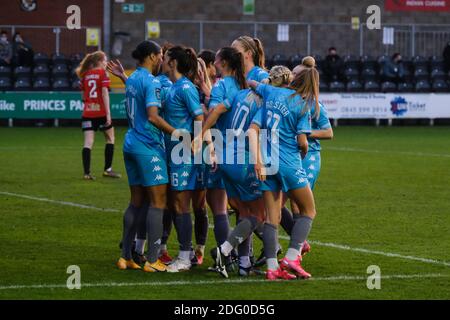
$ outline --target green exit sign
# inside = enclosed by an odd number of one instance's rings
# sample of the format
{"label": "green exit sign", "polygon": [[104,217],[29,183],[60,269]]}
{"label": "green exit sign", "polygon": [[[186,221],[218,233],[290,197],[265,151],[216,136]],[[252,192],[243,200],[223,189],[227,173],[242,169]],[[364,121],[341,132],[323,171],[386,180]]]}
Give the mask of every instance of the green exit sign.
{"label": "green exit sign", "polygon": [[144,13],[144,11],[145,7],[143,3],[130,3],[126,4],[122,4],[122,12],[125,13]]}

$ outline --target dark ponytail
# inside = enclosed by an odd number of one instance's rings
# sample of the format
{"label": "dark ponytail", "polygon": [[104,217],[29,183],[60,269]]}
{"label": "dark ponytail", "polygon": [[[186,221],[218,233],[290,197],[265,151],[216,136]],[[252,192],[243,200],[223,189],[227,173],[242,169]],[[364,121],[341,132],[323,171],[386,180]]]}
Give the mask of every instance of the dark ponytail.
{"label": "dark ponytail", "polygon": [[150,56],[152,54],[158,55],[161,51],[161,48],[157,43],[153,41],[146,40],[142,42],[141,42],[132,53],[132,57],[136,60],[141,64],[145,61],[146,57]]}
{"label": "dark ponytail", "polygon": [[188,78],[189,78],[193,83],[197,75],[198,69],[198,63],[196,54],[194,49],[186,47],[180,46],[175,46],[167,50],[167,53],[171,61],[172,60],[177,60],[177,71],[182,74]]}
{"label": "dark ponytail", "polygon": [[241,53],[236,49],[232,47],[224,47],[219,50],[218,55],[220,59],[227,62],[229,67],[232,71],[241,89],[245,89],[248,87],[245,75],[243,57]]}

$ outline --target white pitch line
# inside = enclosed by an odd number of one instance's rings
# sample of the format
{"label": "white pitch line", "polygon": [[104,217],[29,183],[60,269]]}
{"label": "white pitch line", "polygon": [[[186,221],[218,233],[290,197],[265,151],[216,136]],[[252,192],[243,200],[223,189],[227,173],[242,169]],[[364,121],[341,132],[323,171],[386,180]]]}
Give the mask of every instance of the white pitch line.
{"label": "white pitch line", "polygon": [[[350,251],[368,254],[380,255],[388,257],[399,258],[409,260],[417,261],[425,263],[441,265],[445,266],[450,267],[450,262],[418,257],[412,256],[403,255],[395,253],[391,253],[382,251],[372,250],[361,248],[350,247],[350,246],[332,243],[313,240],[308,240],[309,243],[321,246]],[[280,236],[278,237],[285,240],[289,240],[290,238],[286,236]]]}
{"label": "white pitch line", "polygon": [[[309,240],[310,243],[321,246],[350,251],[368,254],[380,255],[388,257],[397,258],[408,260],[417,261],[430,264],[441,265],[448,267],[450,266],[450,262],[426,258],[412,256],[402,255],[401,254],[372,250],[361,248],[350,247],[350,246],[333,243],[324,242],[313,240]],[[102,208],[70,202],[54,200],[49,199],[45,198],[36,197],[20,194],[0,191],[0,195],[6,195],[32,200],[46,202],[86,209],[94,210],[104,212],[121,212],[120,210],[107,208]],[[282,235],[278,238],[285,240],[289,240],[290,238]],[[208,227],[212,228],[215,226],[211,225]]]}
{"label": "white pitch line", "polygon": [[[165,282],[161,281],[137,282],[123,282],[87,283],[81,283],[81,288],[98,287],[122,287],[145,286],[153,287],[158,286],[181,286],[225,284],[237,284],[260,283],[286,283],[286,281],[281,281],[269,282],[264,279],[231,279],[229,280],[206,280],[184,281],[169,281]],[[450,277],[450,274],[412,274],[408,275],[404,274],[405,275],[392,275],[380,276],[380,280],[405,279],[443,278]],[[20,285],[0,286],[0,290],[35,289],[46,289],[67,288],[66,284],[41,284],[37,285]],[[362,276],[340,275],[342,276],[320,277],[312,277],[304,282],[315,281],[363,281],[367,280],[367,276]]]}
{"label": "white pitch line", "polygon": [[427,157],[439,157],[450,158],[450,154],[425,153],[421,152],[394,151],[386,150],[380,150],[364,149],[345,147],[331,147],[326,146],[325,150],[340,151],[352,152],[371,153],[384,154],[388,155],[393,154],[397,154],[414,156]]}
{"label": "white pitch line", "polygon": [[38,201],[43,202],[47,202],[62,205],[75,207],[85,209],[107,212],[120,212],[119,210],[115,209],[105,208],[101,208],[93,206],[80,204],[71,202],[54,200],[45,198],[31,196],[20,194],[1,191],[0,190],[0,194],[3,195],[11,196],[21,198]]}

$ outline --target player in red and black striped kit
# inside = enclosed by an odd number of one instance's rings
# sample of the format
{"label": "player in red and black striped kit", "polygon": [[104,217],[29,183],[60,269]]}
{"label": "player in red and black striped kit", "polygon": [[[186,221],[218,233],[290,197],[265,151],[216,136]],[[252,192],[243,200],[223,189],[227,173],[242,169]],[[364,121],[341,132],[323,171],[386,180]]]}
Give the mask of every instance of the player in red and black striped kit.
{"label": "player in red and black striped kit", "polygon": [[103,131],[106,140],[105,151],[105,164],[103,176],[108,177],[119,178],[122,176],[112,170],[112,165],[114,149],[114,129],[112,124],[110,107],[109,90],[110,80],[106,72],[107,60],[105,53],[101,51],[97,51],[87,55],[82,61],[76,71],[80,81],[80,86],[83,93],[83,100],[82,129],[84,133],[84,146],[82,152],[82,156],[84,171],[84,179],[91,180],[95,179],[90,170],[91,151],[94,141],[95,132],[98,130]]}

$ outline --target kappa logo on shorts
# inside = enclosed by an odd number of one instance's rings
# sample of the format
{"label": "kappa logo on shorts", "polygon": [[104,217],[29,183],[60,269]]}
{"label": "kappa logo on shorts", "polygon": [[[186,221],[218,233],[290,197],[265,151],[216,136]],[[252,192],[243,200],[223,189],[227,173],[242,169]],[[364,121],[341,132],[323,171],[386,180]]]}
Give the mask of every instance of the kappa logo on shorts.
{"label": "kappa logo on shorts", "polygon": [[183,187],[188,185],[187,181],[183,181],[181,185],[182,187],[183,185]]}
{"label": "kappa logo on shorts", "polygon": [[315,167],[312,163],[309,167],[310,170],[315,170]]}
{"label": "kappa logo on shorts", "polygon": [[158,172],[162,170],[162,168],[158,165],[154,167],[152,172]]}
{"label": "kappa logo on shorts", "polygon": [[302,170],[300,169],[298,169],[295,174],[296,175],[301,175],[302,174]]}
{"label": "kappa logo on shorts", "polygon": [[152,163],[160,162],[161,161],[158,157],[154,156],[153,156],[151,160],[151,164]]}
{"label": "kappa logo on shorts", "polygon": [[311,161],[316,161],[316,159],[314,155],[311,155],[309,159]]}
{"label": "kappa logo on shorts", "polygon": [[314,176],[311,172],[308,176],[308,178],[313,179],[314,177]]}
{"label": "kappa logo on shorts", "polygon": [[164,179],[162,175],[160,174],[158,174],[155,178],[154,180],[156,181],[160,181]]}
{"label": "kappa logo on shorts", "polygon": [[252,187],[258,187],[259,186],[259,182],[255,181],[254,181],[249,185]]}
{"label": "kappa logo on shorts", "polygon": [[302,178],[299,178],[298,183],[302,183],[306,182],[306,179]]}
{"label": "kappa logo on shorts", "polygon": [[184,171],[181,176],[184,177],[189,177],[189,173],[186,171]]}
{"label": "kappa logo on shorts", "polygon": [[154,244],[159,245],[161,245],[161,239],[158,239],[158,240],[154,242]]}

